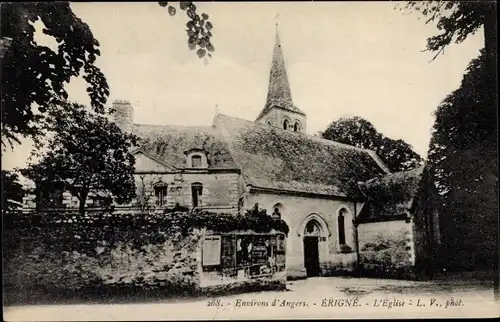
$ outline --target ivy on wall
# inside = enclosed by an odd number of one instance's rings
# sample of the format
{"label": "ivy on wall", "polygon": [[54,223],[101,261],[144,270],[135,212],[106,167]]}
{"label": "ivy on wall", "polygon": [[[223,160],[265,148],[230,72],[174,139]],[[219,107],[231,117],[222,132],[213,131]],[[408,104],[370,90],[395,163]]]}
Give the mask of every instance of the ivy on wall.
{"label": "ivy on wall", "polygon": [[147,213],[129,213],[121,214],[110,212],[88,213],[84,215],[69,213],[38,213],[26,215],[12,213],[4,216],[4,228],[6,232],[6,252],[21,246],[19,240],[20,236],[31,236],[40,235],[46,247],[56,248],[60,251],[74,251],[91,256],[95,255],[97,247],[103,247],[109,249],[119,242],[129,242],[134,249],[141,249],[145,246],[162,244],[168,239],[179,242],[195,229],[206,229],[218,232],[227,232],[237,230],[251,230],[261,234],[273,230],[288,234],[290,227],[282,220],[276,220],[267,215],[266,211],[254,207],[244,215],[222,214],[205,211],[183,211],[179,208],[163,214]]}

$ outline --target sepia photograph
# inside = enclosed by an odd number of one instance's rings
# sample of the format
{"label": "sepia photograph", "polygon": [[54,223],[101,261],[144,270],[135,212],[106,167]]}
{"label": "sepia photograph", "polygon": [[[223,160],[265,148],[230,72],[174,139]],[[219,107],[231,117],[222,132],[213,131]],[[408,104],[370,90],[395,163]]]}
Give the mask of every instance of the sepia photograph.
{"label": "sepia photograph", "polygon": [[340,319],[500,318],[499,261],[497,20],[497,1],[431,1],[403,1],[73,2],[1,2],[0,7],[2,190],[2,270],[3,316],[5,321],[122,321]]}

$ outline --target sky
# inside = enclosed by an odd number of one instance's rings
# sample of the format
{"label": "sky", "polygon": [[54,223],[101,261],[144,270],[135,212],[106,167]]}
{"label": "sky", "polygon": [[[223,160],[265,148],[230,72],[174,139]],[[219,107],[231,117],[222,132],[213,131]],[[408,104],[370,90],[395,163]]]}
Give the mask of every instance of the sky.
{"label": "sky", "polygon": [[[215,48],[212,60],[199,59],[194,51],[189,50],[185,31],[186,15],[180,9],[173,17],[155,2],[148,3],[118,2],[114,3],[71,3],[74,13],[89,25],[100,45],[101,55],[96,62],[106,77],[110,87],[109,103],[117,99],[130,101],[134,107],[134,122],[144,124],[211,125],[216,112],[253,121],[264,107],[277,22],[294,103],[307,114],[307,133],[312,135],[325,130],[329,123],[342,117],[359,116],[371,122],[378,131],[393,139],[402,139],[414,147],[419,154],[426,157],[436,107],[447,95],[458,87],[466,67],[484,45],[481,30],[460,44],[450,46],[432,63],[433,53],[424,51],[427,38],[439,32],[434,24],[426,25],[418,15],[399,12],[394,2],[293,2],[197,3],[197,11],[207,13],[214,26],[212,42]],[[25,166],[31,149],[30,141],[2,154],[3,168],[8,169]],[[75,78],[66,87],[70,100],[84,104],[90,104],[84,80]],[[36,40],[40,43],[53,47],[56,41],[40,33]]]}

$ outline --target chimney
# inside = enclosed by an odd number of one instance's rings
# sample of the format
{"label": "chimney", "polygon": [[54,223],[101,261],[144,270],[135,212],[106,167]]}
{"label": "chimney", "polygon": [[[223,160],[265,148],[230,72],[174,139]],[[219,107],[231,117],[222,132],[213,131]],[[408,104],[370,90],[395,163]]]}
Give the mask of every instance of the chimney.
{"label": "chimney", "polygon": [[127,132],[131,132],[133,124],[133,107],[129,101],[125,100],[115,100],[112,104],[112,113],[111,113],[113,121],[118,125],[122,131]]}

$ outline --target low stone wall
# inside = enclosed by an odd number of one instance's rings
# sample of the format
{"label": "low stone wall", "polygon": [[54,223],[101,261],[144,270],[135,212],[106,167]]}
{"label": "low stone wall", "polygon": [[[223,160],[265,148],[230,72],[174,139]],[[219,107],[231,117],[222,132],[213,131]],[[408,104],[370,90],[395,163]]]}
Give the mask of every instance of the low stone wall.
{"label": "low stone wall", "polygon": [[[233,283],[200,288],[201,246],[205,229],[186,229],[176,226],[175,214],[154,215],[148,214],[117,215],[113,214],[94,214],[85,216],[53,213],[45,216],[41,214],[29,215],[11,215],[4,217],[3,253],[3,280],[7,302],[23,301],[28,295],[44,294],[51,296],[69,294],[102,298],[108,296],[120,296],[125,294],[152,293],[165,297],[191,296],[236,291],[243,291],[257,287],[282,287],[285,283],[270,279]],[[158,216],[172,216],[169,225]]]}

